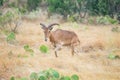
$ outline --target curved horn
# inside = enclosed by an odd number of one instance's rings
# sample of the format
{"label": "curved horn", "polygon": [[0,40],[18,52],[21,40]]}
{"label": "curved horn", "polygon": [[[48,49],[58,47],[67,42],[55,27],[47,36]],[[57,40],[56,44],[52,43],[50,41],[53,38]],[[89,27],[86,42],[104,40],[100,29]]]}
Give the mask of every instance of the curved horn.
{"label": "curved horn", "polygon": [[47,27],[49,28],[55,25],[60,25],[58,23],[54,23],[52,24],[51,24]]}
{"label": "curved horn", "polygon": [[47,27],[43,24],[41,23],[39,24],[43,27],[41,28]]}

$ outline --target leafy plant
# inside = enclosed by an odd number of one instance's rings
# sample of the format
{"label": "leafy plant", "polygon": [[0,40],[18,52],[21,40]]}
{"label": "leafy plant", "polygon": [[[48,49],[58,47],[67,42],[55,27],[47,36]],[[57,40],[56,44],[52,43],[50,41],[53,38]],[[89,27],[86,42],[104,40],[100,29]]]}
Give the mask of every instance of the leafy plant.
{"label": "leafy plant", "polygon": [[62,80],[70,80],[72,79],[68,76],[63,76],[59,79]]}
{"label": "leafy plant", "polygon": [[118,24],[118,21],[115,19],[110,18],[112,17],[106,16],[102,16],[97,18],[97,23],[100,24]]}
{"label": "leafy plant", "polygon": [[47,53],[49,49],[47,46],[43,45],[41,45],[39,49],[42,53]]}
{"label": "leafy plant", "polygon": [[94,24],[95,20],[93,17],[89,17],[91,18],[88,18],[88,23],[90,24]]}
{"label": "leafy plant", "polygon": [[[61,76],[58,71],[55,70],[50,68],[50,69],[45,70],[41,71],[38,73],[32,72],[29,77],[30,80],[79,80],[79,79],[78,75],[75,74],[71,76]],[[10,80],[17,80],[17,78],[13,77],[12,76]],[[26,78],[21,78],[18,80],[29,80]]]}
{"label": "leafy plant", "polygon": [[41,80],[53,80],[51,79],[55,80],[59,79],[59,74],[56,70],[50,69],[46,70],[45,70],[38,73],[38,79]]}
{"label": "leafy plant", "polygon": [[31,72],[30,79],[33,80],[38,80],[38,74],[34,72],[32,74]]}
{"label": "leafy plant", "polygon": [[[29,80],[25,77],[21,77],[23,78],[20,78],[20,80]],[[18,80],[19,80],[19,79],[18,78]]]}
{"label": "leafy plant", "polygon": [[[15,32],[17,31],[15,31],[18,26],[18,22],[20,22],[21,18],[21,14],[18,8],[11,8],[11,10],[9,10],[6,12],[7,13],[1,14],[0,19],[0,29],[4,31],[7,31],[12,32],[10,31],[14,32],[13,31]],[[2,11],[2,13],[3,13],[3,12]]]}
{"label": "leafy plant", "polygon": [[[28,52],[33,53],[34,53],[33,49],[30,48],[29,45],[24,45],[24,50]],[[32,55],[33,54],[31,54],[31,55]]]}
{"label": "leafy plant", "polygon": [[109,59],[115,59],[120,58],[119,56],[112,53],[111,52],[108,56]]}
{"label": "leafy plant", "polygon": [[75,74],[71,76],[71,80],[79,80],[79,79],[78,75]]}
{"label": "leafy plant", "polygon": [[[48,7],[48,11],[52,13],[55,13],[53,12],[61,14],[65,17],[67,18],[67,15],[71,15],[75,12],[79,10],[78,9],[76,5],[76,2],[73,0],[47,0],[47,2],[49,6]],[[77,2],[81,2],[81,0],[76,0]],[[73,20],[73,17],[70,18]]]}
{"label": "leafy plant", "polygon": [[7,39],[6,37],[7,42],[11,42],[11,41],[15,40],[16,36],[15,38],[15,33],[14,32],[10,32],[12,33],[8,34]]}
{"label": "leafy plant", "polygon": [[15,80],[15,77],[11,77],[10,80]]}
{"label": "leafy plant", "polygon": [[66,19],[69,21],[74,22],[75,21],[73,16],[70,16]]}
{"label": "leafy plant", "polygon": [[42,0],[27,0],[28,10],[30,10],[31,11],[36,9],[41,1]]}

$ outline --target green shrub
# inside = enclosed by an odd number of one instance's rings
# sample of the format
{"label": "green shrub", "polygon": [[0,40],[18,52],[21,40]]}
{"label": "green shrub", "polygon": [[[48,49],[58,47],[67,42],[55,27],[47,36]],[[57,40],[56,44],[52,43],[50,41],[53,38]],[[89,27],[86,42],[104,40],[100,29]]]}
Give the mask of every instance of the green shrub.
{"label": "green shrub", "polygon": [[59,79],[62,80],[70,80],[72,79],[68,76],[63,76]]}
{"label": "green shrub", "polygon": [[97,23],[100,24],[118,24],[118,20],[114,19],[110,18],[112,17],[106,16],[102,16],[97,18]]}
{"label": "green shrub", "polygon": [[5,14],[0,16],[0,25],[1,29],[3,29],[7,22],[11,21],[11,20],[13,16],[13,14],[9,11]]}
{"label": "green shrub", "polygon": [[[64,17],[68,18],[67,17],[67,15],[72,15],[76,10],[77,12],[77,8],[74,0],[47,0],[47,2],[49,6],[48,7],[48,11],[52,13],[55,13],[53,12],[58,13],[64,15]],[[76,0],[79,1],[81,0]]]}
{"label": "green shrub", "polygon": [[43,45],[41,45],[39,49],[42,53],[47,53],[49,49],[47,46]]}
{"label": "green shrub", "polygon": [[71,80],[79,80],[79,79],[78,75],[75,74],[71,76]]}
{"label": "green shrub", "polygon": [[[113,18],[117,16],[118,18],[118,15],[115,15],[120,13],[119,11],[119,8],[120,0],[108,0],[110,1],[106,0],[46,0],[48,5],[48,11],[54,13],[54,12],[57,13],[64,15],[64,17],[67,17],[67,15],[73,15],[75,13],[79,13],[80,17],[82,17],[81,15],[82,13],[86,13],[86,12],[90,15],[94,15],[103,16],[108,15],[112,17]],[[116,21],[112,20],[111,23],[116,23]]]}
{"label": "green shrub", "polygon": [[68,21],[75,22],[80,20],[78,14],[72,14],[74,15],[69,15],[67,18]]}
{"label": "green shrub", "polygon": [[15,77],[11,77],[10,80],[15,80]]}
{"label": "green shrub", "polygon": [[3,4],[3,0],[0,0],[0,6],[4,5]]}
{"label": "green shrub", "polygon": [[27,0],[27,6],[29,11],[36,10],[36,9],[42,0]]}
{"label": "green shrub", "polygon": [[15,2],[12,2],[7,5],[10,7],[17,7]]}
{"label": "green shrub", "polygon": [[23,8],[19,8],[20,13],[23,14],[24,14],[28,11],[26,7],[21,7]]}
{"label": "green shrub", "polygon": [[4,3],[9,1],[7,0],[0,0],[0,7],[3,6]]}
{"label": "green shrub", "polygon": [[16,36],[15,38],[15,33],[14,32],[10,32],[12,33],[8,34],[7,39],[6,37],[7,42],[11,42],[15,40]]}
{"label": "green shrub", "polygon": [[[24,45],[24,50],[28,52],[33,53],[34,53],[33,49],[30,48],[29,45]],[[34,54],[30,54],[32,55]]]}
{"label": "green shrub", "polygon": [[[29,79],[32,80],[79,80],[79,79],[78,75],[75,74],[71,76],[61,76],[59,72],[53,69],[47,69],[49,70],[44,70],[38,73],[33,72],[33,73],[30,74]],[[16,79],[23,80],[29,80],[26,78],[21,79],[23,78],[18,79],[20,78],[11,77],[11,79],[9,80],[18,80]]]}
{"label": "green shrub", "polygon": [[73,16],[70,16],[66,19],[69,21],[74,22],[75,20]]}
{"label": "green shrub", "polygon": [[[12,9],[6,12],[6,13],[1,15],[0,18],[0,28],[2,31],[6,31],[11,32],[12,31],[16,32],[16,29],[19,25],[16,24],[18,24],[19,21],[20,23],[21,18],[21,14],[18,8],[10,8]],[[17,27],[15,26],[17,25],[17,26]]]}
{"label": "green shrub", "polygon": [[119,56],[112,53],[111,52],[108,56],[109,59],[115,59],[120,58]]}
{"label": "green shrub", "polygon": [[95,21],[94,17],[90,17],[89,19],[88,17],[88,23],[91,24],[96,24],[94,23]]}
{"label": "green shrub", "polygon": [[31,72],[30,79],[31,80],[38,80],[38,74],[34,72],[32,74]]}

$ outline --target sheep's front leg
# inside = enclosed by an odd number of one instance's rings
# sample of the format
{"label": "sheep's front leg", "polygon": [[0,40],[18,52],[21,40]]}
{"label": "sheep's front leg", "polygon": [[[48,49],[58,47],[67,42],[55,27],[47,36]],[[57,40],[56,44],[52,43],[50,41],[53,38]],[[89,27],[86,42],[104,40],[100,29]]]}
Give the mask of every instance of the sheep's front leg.
{"label": "sheep's front leg", "polygon": [[61,49],[62,47],[62,45],[58,44],[57,44],[53,47],[55,47],[55,56],[58,57],[57,55],[57,51]]}

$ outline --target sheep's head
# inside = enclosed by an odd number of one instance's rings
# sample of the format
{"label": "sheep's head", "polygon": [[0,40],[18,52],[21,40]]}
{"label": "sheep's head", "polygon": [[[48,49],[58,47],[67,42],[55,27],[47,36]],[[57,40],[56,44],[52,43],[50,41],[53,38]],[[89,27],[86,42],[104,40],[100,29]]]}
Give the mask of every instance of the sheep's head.
{"label": "sheep's head", "polygon": [[39,24],[43,27],[41,27],[44,31],[45,41],[47,41],[50,35],[51,30],[52,30],[54,25],[60,25],[56,23],[54,23],[52,24],[47,27],[47,26],[41,23]]}

